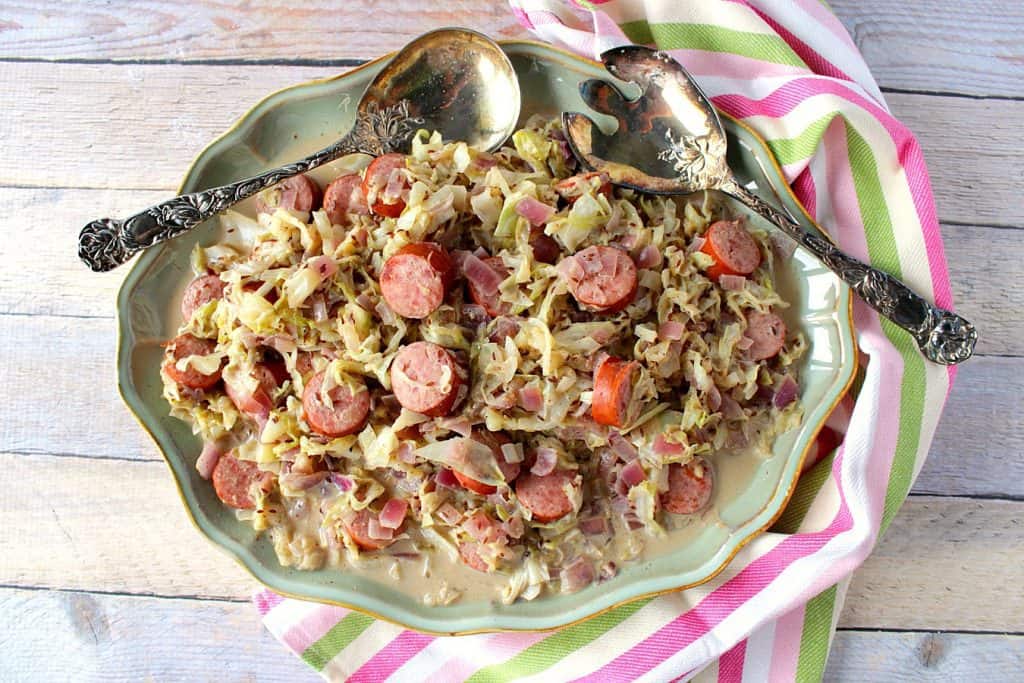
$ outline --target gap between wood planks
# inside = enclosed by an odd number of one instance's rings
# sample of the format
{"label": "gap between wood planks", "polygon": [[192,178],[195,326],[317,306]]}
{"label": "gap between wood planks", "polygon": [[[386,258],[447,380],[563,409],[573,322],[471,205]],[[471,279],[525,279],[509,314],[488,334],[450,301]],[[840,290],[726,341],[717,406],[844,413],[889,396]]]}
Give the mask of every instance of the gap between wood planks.
{"label": "gap between wood planks", "polygon": [[[374,58],[318,59],[286,58],[265,58],[243,59],[221,58],[189,59],[129,58],[122,59],[108,58],[62,58],[50,59],[42,58],[0,57],[0,63],[25,64],[68,64],[126,66],[152,65],[159,66],[264,66],[349,68],[361,66]],[[1024,101],[1024,96],[993,94],[977,94],[943,90],[903,88],[880,86],[882,94],[918,95],[981,100]]]}

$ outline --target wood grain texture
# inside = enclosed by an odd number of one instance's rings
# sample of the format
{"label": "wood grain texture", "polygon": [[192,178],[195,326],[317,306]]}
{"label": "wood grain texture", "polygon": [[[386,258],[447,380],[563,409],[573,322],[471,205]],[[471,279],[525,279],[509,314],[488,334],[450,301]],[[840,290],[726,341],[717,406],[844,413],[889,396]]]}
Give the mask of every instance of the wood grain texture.
{"label": "wood grain texture", "polygon": [[913,90],[1021,97],[1024,93],[1024,51],[1019,36],[1024,27],[1024,4],[1013,0],[974,0],[966,3],[955,0],[916,0],[912,2],[892,2],[888,0],[830,0],[829,5],[848,29],[879,84],[885,87]]}
{"label": "wood grain texture", "polygon": [[1024,664],[1024,637],[1017,635],[915,632],[898,633],[842,631],[836,633],[824,677],[825,681],[856,681],[860,683],[920,683],[975,680],[992,681],[1008,681],[1018,679]]}
{"label": "wood grain texture", "polygon": [[450,0],[446,2],[391,3],[357,0],[327,6],[287,4],[265,0],[237,3],[214,0],[184,3],[162,0],[100,3],[78,0],[63,3],[58,13],[51,4],[34,0],[17,0],[5,4],[0,45],[0,56],[45,59],[160,60],[333,60],[374,57],[399,47],[426,30],[454,25],[477,29],[498,38],[526,35],[504,2],[489,0]]}
{"label": "wood grain texture", "polygon": [[842,627],[999,631],[1024,633],[1024,595],[1021,591],[1020,559],[1024,554],[1024,504],[1017,502],[955,498],[910,497],[870,557],[854,574],[840,622]]}
{"label": "wood grain texture", "polygon": [[[280,88],[346,71],[343,67],[289,66],[127,65],[0,63],[0,90],[9,93],[6,116],[0,119],[0,138],[8,142],[0,148],[0,185],[173,190],[179,183],[194,156],[260,99]],[[960,223],[1024,227],[1024,205],[1016,201],[1017,189],[1024,178],[1024,151],[1019,144],[1019,121],[1024,120],[1024,102],[994,100],[983,103],[950,97],[893,94],[888,97],[894,112],[918,135],[929,167],[941,220]],[[951,131],[973,131],[969,145]],[[47,163],[26,163],[26,159],[41,159]],[[59,129],[60,136],[45,133]]]}
{"label": "wood grain texture", "polygon": [[0,588],[0,681],[188,681],[309,682],[321,680],[310,668],[282,647],[259,622],[253,605],[241,603],[133,597],[62,591],[50,592]]}
{"label": "wood grain texture", "polygon": [[[0,469],[8,480],[19,484],[0,499],[0,514],[6,523],[0,544],[0,585],[109,591],[147,595],[245,600],[257,584],[240,567],[210,544],[189,524],[165,465],[154,461],[122,462],[71,457],[25,456],[0,453]],[[877,550],[856,575],[840,624],[850,627],[1024,631],[1024,610],[1007,597],[1006,587],[1020,580],[1017,559],[1024,550],[1024,503],[912,497]],[[937,596],[941,596],[941,609],[931,609]]]}

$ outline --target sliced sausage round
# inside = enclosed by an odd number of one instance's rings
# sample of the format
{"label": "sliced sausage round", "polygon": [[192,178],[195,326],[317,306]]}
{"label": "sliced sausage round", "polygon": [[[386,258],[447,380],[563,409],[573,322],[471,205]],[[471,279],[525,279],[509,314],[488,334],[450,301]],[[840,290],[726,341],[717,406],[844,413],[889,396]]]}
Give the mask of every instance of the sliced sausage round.
{"label": "sliced sausage round", "polygon": [[758,311],[754,311],[747,314],[747,325],[746,336],[754,343],[745,351],[748,358],[755,361],[765,360],[774,356],[784,347],[787,328],[783,320],[774,313],[765,313]]}
{"label": "sliced sausage round", "polygon": [[379,539],[371,537],[369,529],[371,521],[377,514],[365,508],[356,512],[342,522],[349,536],[358,547],[365,551],[374,551],[382,549],[392,544],[395,539]]}
{"label": "sliced sausage round", "polygon": [[190,320],[195,310],[212,301],[222,298],[224,290],[224,284],[218,275],[204,275],[196,278],[189,283],[184,291],[181,302],[181,312],[184,320]]}
{"label": "sliced sausage round", "polygon": [[397,189],[391,178],[394,171],[406,168],[406,158],[404,154],[396,153],[390,153],[378,157],[369,165],[365,171],[362,183],[363,193],[374,214],[387,217],[396,217],[400,216],[405,207],[405,201],[401,198],[388,195],[401,194],[408,186],[408,181],[402,181]]}
{"label": "sliced sausage round", "polygon": [[305,386],[302,397],[303,412],[306,421],[314,431],[329,437],[341,437],[357,432],[364,426],[370,410],[370,395],[362,380],[356,380],[359,386],[354,393],[346,384],[334,386],[328,393],[330,404],[325,403],[320,394],[325,372],[321,371],[312,376]]}
{"label": "sliced sausage round", "polygon": [[277,204],[272,206],[267,204],[262,196],[256,199],[258,213],[270,213],[276,208],[282,208],[295,211],[311,212],[319,208],[322,193],[318,184],[306,175],[297,175],[286,179],[273,188],[277,195]]}
{"label": "sliced sausage round", "polygon": [[464,372],[452,353],[445,348],[430,342],[420,341],[403,347],[396,355],[390,370],[392,390],[399,403],[408,410],[433,417],[440,417],[448,414],[454,406],[465,377]]}
{"label": "sliced sausage round", "polygon": [[591,411],[594,421],[600,424],[620,428],[626,425],[632,416],[632,400],[634,386],[641,366],[635,361],[627,361],[613,357],[608,357],[596,367],[594,373]]}
{"label": "sliced sausage round", "polygon": [[225,379],[225,392],[238,410],[258,420],[267,418],[274,405],[271,397],[280,385],[279,379],[272,368],[265,364],[260,363],[254,366],[251,375],[256,381],[255,390],[242,381]]}
{"label": "sliced sausage round", "polygon": [[362,179],[355,173],[338,177],[328,185],[324,193],[323,208],[332,224],[341,225],[347,223],[349,214],[364,215],[369,215],[370,211],[365,199],[362,188]]}
{"label": "sliced sausage round", "polygon": [[566,279],[569,290],[580,305],[588,310],[610,313],[620,311],[632,302],[638,288],[638,278],[636,265],[628,253],[617,248],[606,246],[591,246],[560,262],[559,267]]}
{"label": "sliced sausage round", "polygon": [[480,306],[492,317],[496,317],[509,314],[511,310],[510,303],[501,300],[501,292],[497,286],[492,286],[495,280],[498,284],[509,276],[510,272],[500,257],[495,256],[482,259],[483,264],[496,274],[498,278],[480,277],[473,277],[473,271],[467,271],[467,283],[470,296],[474,303]]}
{"label": "sliced sausage round", "polygon": [[528,473],[518,478],[515,487],[516,496],[521,504],[530,511],[533,520],[543,523],[551,522],[573,512],[573,503],[566,490],[567,487],[574,486],[575,473],[570,470],[556,470],[547,475],[541,476]]}
{"label": "sliced sausage round", "polygon": [[722,274],[737,275],[750,275],[761,263],[761,253],[755,240],[743,226],[740,221],[723,221],[714,222],[708,229],[705,235],[705,240],[700,250],[713,258],[715,262],[705,270],[708,277],[717,280]]}
{"label": "sliced sausage round", "polygon": [[386,261],[381,271],[380,280],[381,293],[389,306],[394,312],[406,318],[419,319],[425,318],[441,305],[454,277],[453,264],[446,250],[438,244],[427,242],[409,244],[401,248]]}
{"label": "sliced sausage round", "polygon": [[265,492],[269,490],[273,480],[273,474],[269,472],[262,472],[254,462],[241,460],[233,453],[227,453],[220,457],[214,469],[211,477],[215,492],[222,502],[230,507],[237,509],[255,509],[255,503],[251,494],[253,484],[259,482],[260,486]]}
{"label": "sliced sausage round", "polygon": [[[511,485],[519,475],[521,470],[521,464],[507,462],[501,446],[513,442],[504,432],[494,432],[484,428],[475,428],[472,433],[473,439],[490,447],[494,454],[498,465],[503,475],[505,482]],[[487,495],[497,492],[497,487],[478,481],[454,469],[452,471],[455,477],[463,487],[482,495]]]}
{"label": "sliced sausage round", "polygon": [[669,464],[668,485],[668,490],[661,494],[661,502],[667,511],[677,514],[691,514],[699,511],[707,505],[711,497],[713,486],[713,478],[712,471],[706,460],[702,458],[697,458],[684,465],[679,463]]}
{"label": "sliced sausage round", "polygon": [[529,244],[533,252],[533,256],[536,261],[549,264],[553,264],[557,262],[561,256],[562,252],[558,243],[555,239],[544,233],[543,228],[536,228],[531,230],[529,240]]}
{"label": "sliced sausage round", "polygon": [[189,334],[182,334],[171,341],[167,347],[163,369],[167,376],[177,383],[188,388],[204,390],[213,387],[221,378],[221,368],[210,374],[204,374],[189,364],[183,371],[176,366],[177,361],[188,356],[203,356],[211,354],[215,351],[216,345],[212,340],[201,339]]}
{"label": "sliced sausage round", "polygon": [[465,565],[477,571],[485,573],[489,573],[491,570],[487,563],[483,560],[479,553],[479,543],[462,542],[459,546],[459,554],[462,561]]}

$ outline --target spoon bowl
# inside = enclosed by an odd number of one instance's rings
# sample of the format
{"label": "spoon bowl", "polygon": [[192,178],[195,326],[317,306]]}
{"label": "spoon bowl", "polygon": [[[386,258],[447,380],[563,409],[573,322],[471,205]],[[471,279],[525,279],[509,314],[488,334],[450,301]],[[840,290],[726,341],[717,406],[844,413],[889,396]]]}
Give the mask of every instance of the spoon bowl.
{"label": "spoon bowl", "polygon": [[212,216],[249,197],[288,178],[306,172],[345,155],[360,152],[376,156],[406,149],[418,128],[440,132],[446,140],[462,140],[471,145],[488,150],[496,149],[513,131],[519,115],[520,99],[518,80],[510,60],[492,39],[469,29],[447,28],[425,33],[405,46],[380,72],[361,97],[352,130],[339,141],[299,161],[230,184],[176,197],[123,220],[105,218],[88,223],[79,234],[78,255],[94,272],[108,271],[126,262],[138,251],[187,232]]}
{"label": "spoon bowl", "polygon": [[610,74],[641,89],[638,98],[627,98],[621,86],[595,78],[579,84],[582,98],[594,111],[612,117],[618,124],[615,132],[607,134],[588,116],[581,113],[563,113],[563,127],[571,150],[584,166],[607,174],[613,183],[644,192],[664,194],[687,194],[704,190],[718,190],[738,200],[802,245],[847,283],[857,295],[880,314],[910,333],[927,359],[940,364],[956,364],[972,356],[978,335],[973,325],[961,316],[934,306],[892,276],[844,253],[829,241],[806,231],[793,219],[738,183],[727,163],[727,138],[715,108],[687,71],[666,53],[628,44],[602,53],[602,61]]}

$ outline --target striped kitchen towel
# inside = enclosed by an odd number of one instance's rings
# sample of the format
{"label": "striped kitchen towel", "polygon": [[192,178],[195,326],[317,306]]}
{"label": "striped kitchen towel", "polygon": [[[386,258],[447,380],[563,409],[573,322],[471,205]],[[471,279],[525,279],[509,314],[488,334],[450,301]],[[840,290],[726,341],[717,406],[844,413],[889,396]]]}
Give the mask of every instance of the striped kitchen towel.
{"label": "striped kitchen towel", "polygon": [[[850,573],[864,560],[900,506],[923,463],[954,375],[954,369],[926,363],[909,336],[857,301],[854,318],[865,370],[841,446],[804,475],[784,516],[773,529],[745,547],[722,574],[699,588],[630,604],[557,632],[435,637],[408,631],[345,609],[283,599],[267,591],[256,595],[256,603],[270,632],[327,679],[356,681],[663,680],[777,681],[821,679]],[[928,176],[920,148],[911,133],[892,116],[865,63],[846,31],[820,0],[613,0],[567,3],[542,0],[512,0],[512,12],[540,38],[592,57],[624,43],[650,44],[666,50],[691,71],[719,108],[746,122],[767,139],[802,202],[845,250],[899,277],[943,307],[951,308],[951,292]]]}

